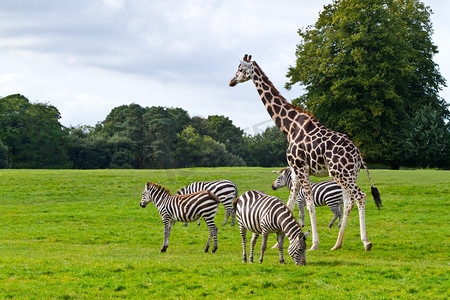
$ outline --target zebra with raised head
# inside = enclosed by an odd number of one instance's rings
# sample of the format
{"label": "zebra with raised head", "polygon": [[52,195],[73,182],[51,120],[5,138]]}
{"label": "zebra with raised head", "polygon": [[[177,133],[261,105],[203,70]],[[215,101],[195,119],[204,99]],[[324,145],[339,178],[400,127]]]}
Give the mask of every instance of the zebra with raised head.
{"label": "zebra with raised head", "polygon": [[[327,227],[331,228],[337,219],[339,219],[338,227],[340,227],[342,214],[342,207],[343,199],[341,186],[332,180],[313,183],[311,183],[313,198],[313,202],[316,207],[327,205],[333,213],[334,217]],[[272,189],[274,190],[287,185],[290,191],[291,190],[293,183],[292,184],[293,169],[289,166],[288,168],[284,168],[277,172],[279,175],[272,185]],[[299,223],[304,227],[304,215],[305,195],[302,187],[300,187],[296,200],[299,208]]]}
{"label": "zebra with raised head", "polygon": [[164,241],[160,253],[166,251],[168,247],[168,243],[172,227],[176,221],[188,222],[192,222],[202,217],[207,225],[209,230],[209,237],[205,249],[205,253],[209,252],[210,243],[212,238],[214,239],[213,254],[217,249],[217,241],[218,229],[214,222],[214,218],[217,212],[220,201],[217,196],[209,191],[200,191],[196,193],[184,195],[171,195],[169,190],[156,183],[150,182],[146,182],[145,187],[140,205],[144,209],[150,201],[156,206],[164,224]]}
{"label": "zebra with raised head", "polygon": [[252,232],[251,246],[249,260],[253,263],[254,248],[259,235],[262,235],[261,254],[259,262],[262,263],[265,250],[267,246],[267,239],[270,233],[276,233],[278,242],[279,256],[279,262],[285,264],[283,253],[283,245],[285,236],[287,236],[290,242],[288,249],[288,253],[297,265],[306,265],[305,253],[306,247],[306,238],[310,232],[303,233],[301,227],[294,217],[292,213],[282,201],[282,200],[276,197],[267,195],[261,191],[248,191],[243,194],[233,202],[233,207],[235,208],[241,236],[243,249],[243,262],[247,262],[246,246],[247,242],[247,238],[246,234],[247,230]]}
{"label": "zebra with raised head", "polygon": [[[233,200],[237,198],[238,194],[237,188],[235,183],[229,180],[216,180],[212,181],[202,181],[191,183],[190,185],[180,188],[177,192],[177,194],[188,194],[204,190],[210,191],[216,195],[224,206],[226,211],[225,214],[225,218],[222,225],[225,225],[230,215],[232,216],[231,222],[231,226],[235,226],[235,212],[232,206]],[[200,225],[200,223],[197,224]]]}

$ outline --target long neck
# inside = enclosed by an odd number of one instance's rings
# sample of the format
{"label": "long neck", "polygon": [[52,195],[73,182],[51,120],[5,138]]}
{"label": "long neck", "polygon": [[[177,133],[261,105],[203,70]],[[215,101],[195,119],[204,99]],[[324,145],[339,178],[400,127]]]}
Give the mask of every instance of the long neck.
{"label": "long neck", "polygon": [[295,137],[297,137],[302,128],[306,134],[319,127],[323,126],[318,121],[305,110],[299,107],[294,106],[285,99],[274,86],[267,76],[263,72],[256,62],[252,62],[253,66],[253,75],[252,79],[264,105],[269,114],[275,123],[286,136],[289,141]]}
{"label": "long neck", "polygon": [[[252,79],[263,103],[266,109],[273,120],[280,129],[287,136],[292,122],[294,112],[296,113],[291,104],[287,102],[285,98],[282,96],[269,79],[264,73],[256,62],[253,62],[253,72],[254,74]],[[289,117],[289,112],[291,114]]]}

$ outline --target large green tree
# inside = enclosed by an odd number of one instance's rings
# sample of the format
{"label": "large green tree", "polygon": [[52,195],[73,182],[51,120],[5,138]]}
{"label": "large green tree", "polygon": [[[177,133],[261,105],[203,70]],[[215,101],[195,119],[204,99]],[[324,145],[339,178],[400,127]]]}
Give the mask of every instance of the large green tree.
{"label": "large green tree", "polygon": [[67,132],[63,126],[59,123],[60,114],[57,108],[49,104],[43,103],[30,103],[28,99],[21,95],[18,94],[5,97],[0,99],[0,139],[8,148],[9,165],[13,168],[66,168],[71,166],[67,156],[68,136]]}
{"label": "large green tree", "polygon": [[440,118],[445,120],[449,115],[447,103],[438,95],[445,82],[432,58],[438,51],[431,38],[432,26],[430,19],[431,9],[418,0],[335,0],[332,4],[325,6],[316,23],[298,32],[302,39],[296,50],[296,65],[289,67],[287,89],[299,83],[306,87],[306,93],[294,102],[304,106],[312,112],[320,122],[331,129],[348,134],[360,148],[367,160],[389,163],[395,166],[402,162],[402,153],[398,151],[399,133],[403,126],[415,126],[408,121],[427,104],[438,112]]}

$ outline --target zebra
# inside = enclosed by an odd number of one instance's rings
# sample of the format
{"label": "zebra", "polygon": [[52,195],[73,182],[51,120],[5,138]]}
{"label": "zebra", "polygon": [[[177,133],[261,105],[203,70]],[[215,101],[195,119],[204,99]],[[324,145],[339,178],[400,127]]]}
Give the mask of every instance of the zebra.
{"label": "zebra", "polygon": [[[216,180],[214,181],[202,181],[191,183],[190,185],[180,188],[176,193],[182,195],[192,193],[203,190],[207,190],[212,192],[219,198],[221,203],[225,206],[226,211],[224,220],[222,225],[225,225],[230,215],[232,216],[231,222],[231,226],[235,226],[235,212],[232,206],[232,201],[238,197],[238,193],[237,188],[235,183],[229,180]],[[200,225],[200,220],[198,220],[198,225]]]}
{"label": "zebra", "polygon": [[[315,183],[311,183],[314,204],[316,207],[327,205],[334,214],[334,217],[329,224],[328,226],[330,229],[339,217],[338,227],[341,227],[342,207],[343,199],[341,186],[332,180]],[[290,191],[292,184],[293,169],[289,166],[288,168],[284,168],[276,173],[280,173],[272,185],[272,189],[274,190],[287,185]],[[304,227],[304,215],[305,195],[302,187],[300,187],[296,200],[299,208],[299,223]]]}
{"label": "zebra", "polygon": [[290,242],[288,249],[288,253],[297,265],[306,265],[305,253],[306,247],[306,238],[310,232],[303,233],[300,225],[296,220],[294,216],[282,200],[276,197],[268,195],[260,191],[248,191],[243,194],[233,202],[233,206],[236,211],[237,218],[241,234],[243,250],[243,263],[247,262],[246,246],[247,242],[247,238],[246,234],[247,230],[252,232],[251,246],[249,259],[252,264],[254,249],[258,237],[262,233],[261,254],[259,262],[262,263],[267,244],[267,238],[270,233],[276,233],[278,242],[279,256],[280,263],[285,264],[283,253],[283,246],[285,235],[287,236]]}
{"label": "zebra", "polygon": [[144,209],[150,201],[156,206],[164,224],[164,241],[160,253],[165,252],[168,247],[168,242],[173,224],[177,221],[190,222],[194,221],[202,217],[207,225],[209,230],[209,237],[205,249],[206,254],[209,250],[211,239],[214,238],[214,245],[212,251],[213,254],[217,249],[217,243],[218,229],[214,222],[214,218],[220,202],[218,197],[209,191],[200,191],[192,194],[182,195],[171,195],[169,190],[156,183],[150,182],[146,182],[145,187],[140,205]]}

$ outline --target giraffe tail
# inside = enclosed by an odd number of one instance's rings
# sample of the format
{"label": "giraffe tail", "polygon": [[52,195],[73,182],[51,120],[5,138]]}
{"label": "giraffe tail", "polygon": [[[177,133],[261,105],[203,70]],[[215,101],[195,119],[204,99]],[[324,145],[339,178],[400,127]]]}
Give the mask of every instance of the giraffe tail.
{"label": "giraffe tail", "polygon": [[362,157],[361,153],[360,152],[361,161],[365,169],[371,184],[371,193],[374,199],[374,201],[379,211],[382,206],[382,201],[380,197],[380,194],[378,190],[374,185],[372,180],[367,166]]}

